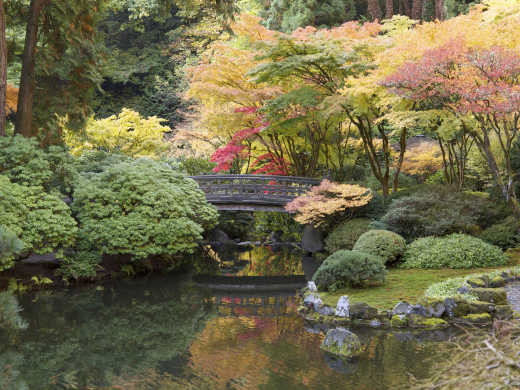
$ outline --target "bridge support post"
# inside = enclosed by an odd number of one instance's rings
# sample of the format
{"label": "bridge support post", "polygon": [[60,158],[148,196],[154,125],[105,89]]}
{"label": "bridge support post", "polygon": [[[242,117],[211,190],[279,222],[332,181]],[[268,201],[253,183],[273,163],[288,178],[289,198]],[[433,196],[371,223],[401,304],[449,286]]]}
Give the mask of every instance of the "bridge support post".
{"label": "bridge support post", "polygon": [[314,253],[320,252],[324,249],[323,236],[321,232],[312,225],[307,224],[309,225],[305,225],[302,237],[302,249],[307,252]]}

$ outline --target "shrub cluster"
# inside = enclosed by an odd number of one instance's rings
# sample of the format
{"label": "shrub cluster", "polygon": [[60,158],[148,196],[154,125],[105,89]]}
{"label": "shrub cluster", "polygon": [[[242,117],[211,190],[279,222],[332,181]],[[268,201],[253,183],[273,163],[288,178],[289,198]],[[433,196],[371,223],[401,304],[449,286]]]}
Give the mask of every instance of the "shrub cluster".
{"label": "shrub cluster", "polygon": [[320,290],[334,291],[346,287],[361,287],[370,282],[384,282],[386,273],[384,264],[381,258],[366,253],[355,251],[341,250],[336,252],[327,258],[318,269],[314,275],[313,279]]}
{"label": "shrub cluster", "polygon": [[478,238],[461,234],[453,234],[448,236],[439,238],[435,237],[429,237],[418,239],[409,245],[404,255],[404,259],[403,268],[446,268],[463,269],[500,266],[506,264],[508,259],[501,249],[497,247],[485,242]]}
{"label": "shrub cluster", "polygon": [[520,244],[520,225],[516,219],[511,216],[500,222],[491,226],[482,232],[480,238],[487,242],[502,248],[504,250],[516,247]]}
{"label": "shrub cluster", "polygon": [[381,257],[385,263],[391,263],[400,259],[403,255],[406,249],[406,242],[404,238],[394,232],[383,230],[370,230],[360,236],[355,244],[353,249],[359,251],[371,254],[372,255]]}
{"label": "shrub cluster", "polygon": [[371,221],[365,218],[353,218],[355,219],[348,220],[336,227],[327,237],[325,241],[325,248],[329,253],[333,253],[339,250],[351,250],[358,239],[362,234],[368,231]]}
{"label": "shrub cluster", "polygon": [[423,186],[413,194],[393,200],[386,214],[382,217],[381,221],[388,229],[400,234],[407,239],[430,236],[441,236],[454,233],[478,234],[482,228],[486,228],[495,222],[505,217],[505,208],[488,199],[486,194],[459,192],[449,187],[431,186]]}
{"label": "shrub cluster", "polygon": [[201,238],[203,230],[212,227],[216,223],[218,214],[215,208],[207,203],[205,196],[194,181],[172,171],[168,166],[154,161],[141,159],[127,162],[123,162],[110,166],[100,173],[85,176],[79,182],[74,194],[73,208],[81,227],[81,234],[85,236],[91,244],[105,254],[130,254],[135,259],[144,259],[150,256],[169,258],[177,254],[192,252]]}

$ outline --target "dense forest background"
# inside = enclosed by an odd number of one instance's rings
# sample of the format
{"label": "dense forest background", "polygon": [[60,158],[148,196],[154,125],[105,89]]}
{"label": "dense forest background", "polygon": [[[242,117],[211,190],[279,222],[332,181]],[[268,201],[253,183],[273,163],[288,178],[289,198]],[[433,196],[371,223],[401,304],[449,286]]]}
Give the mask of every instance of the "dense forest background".
{"label": "dense forest background", "polygon": [[[232,33],[228,25],[238,13],[245,12],[263,17],[265,26],[273,30],[289,32],[303,26],[332,27],[351,20],[363,21],[388,18],[396,14],[403,14],[415,19],[428,20],[449,18],[465,12],[475,3],[464,0],[329,0],[325,1],[307,0],[290,1],[286,0],[193,0],[189,1],[171,0],[82,0],[72,5],[65,1],[58,1],[46,5],[40,0],[5,0],[7,57],[7,131],[13,131],[15,124],[16,94],[21,82],[22,65],[27,56],[26,34],[34,12],[40,12],[36,17],[37,39],[34,57],[34,101],[31,130],[50,142],[61,139],[63,116],[67,118],[69,128],[82,129],[88,117],[104,118],[120,113],[123,108],[135,110],[143,116],[156,116],[166,120],[165,124],[172,132],[190,117],[190,101],[183,96],[186,88],[185,68],[196,63],[200,54],[214,41]],[[22,97],[31,89],[26,87]]]}

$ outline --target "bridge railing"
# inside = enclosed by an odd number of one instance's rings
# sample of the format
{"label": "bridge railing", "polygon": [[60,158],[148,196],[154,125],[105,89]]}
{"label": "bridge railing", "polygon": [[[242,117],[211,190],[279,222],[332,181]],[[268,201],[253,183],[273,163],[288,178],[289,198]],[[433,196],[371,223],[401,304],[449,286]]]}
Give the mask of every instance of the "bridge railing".
{"label": "bridge railing", "polygon": [[205,193],[207,198],[210,203],[257,202],[268,204],[285,204],[291,201],[295,198],[309,191],[311,187],[315,186],[320,184],[321,180],[299,177],[260,175],[204,175],[200,176],[191,176]]}

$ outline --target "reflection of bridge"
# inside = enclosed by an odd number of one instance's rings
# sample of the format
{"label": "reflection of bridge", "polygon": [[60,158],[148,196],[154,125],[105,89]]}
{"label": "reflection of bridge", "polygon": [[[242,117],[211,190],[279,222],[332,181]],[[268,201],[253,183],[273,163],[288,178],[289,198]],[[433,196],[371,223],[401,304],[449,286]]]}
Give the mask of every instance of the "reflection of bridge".
{"label": "reflection of bridge", "polygon": [[212,303],[216,308],[218,314],[224,316],[252,316],[273,317],[294,315],[297,303],[295,293],[291,294],[275,294],[271,295],[249,294],[235,294],[217,295],[208,299],[208,303]]}
{"label": "reflection of bridge", "polygon": [[285,211],[284,206],[297,197],[307,192],[311,187],[319,184],[321,180],[308,178],[284,176],[256,175],[205,175],[190,177],[198,183],[201,189],[205,192],[208,202],[212,203],[220,210],[253,211]]}

